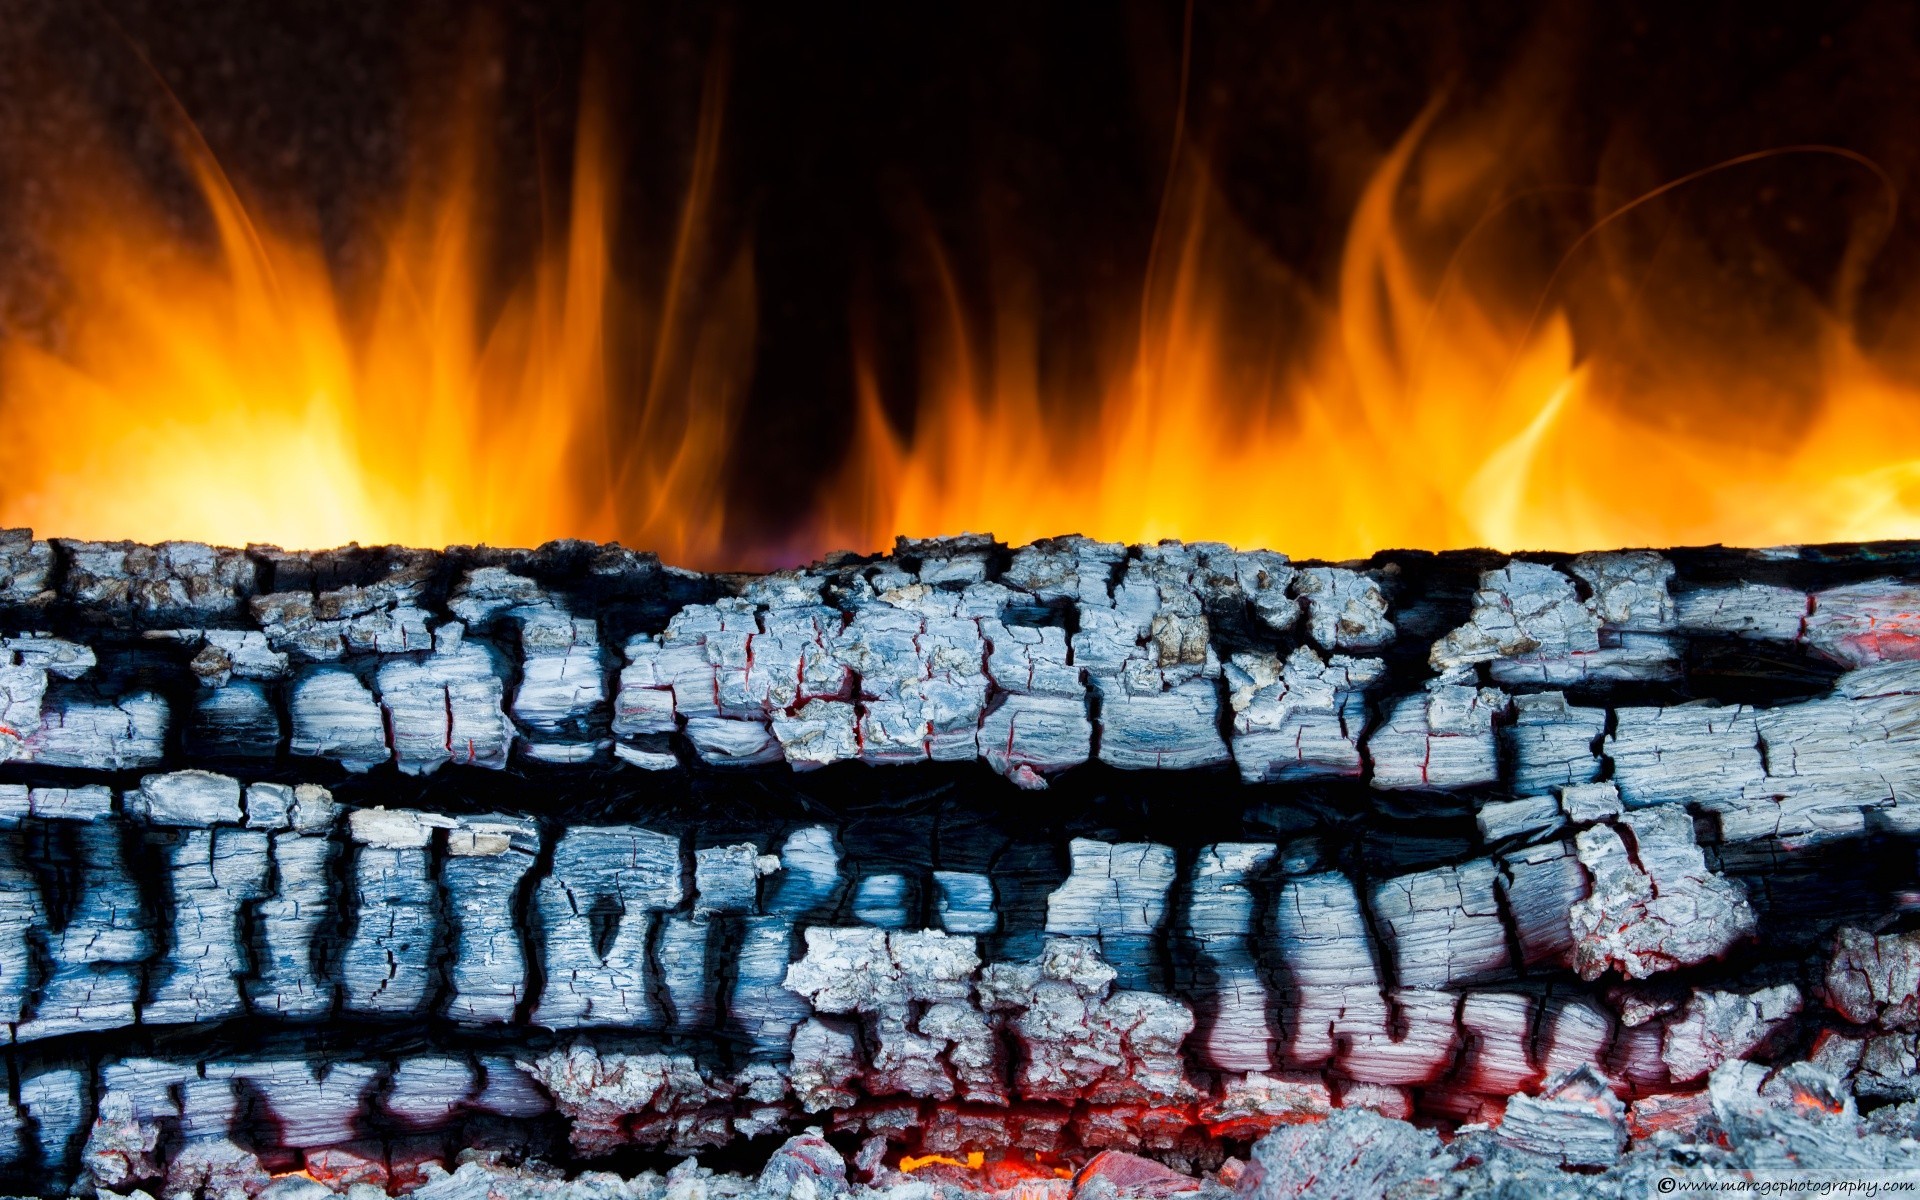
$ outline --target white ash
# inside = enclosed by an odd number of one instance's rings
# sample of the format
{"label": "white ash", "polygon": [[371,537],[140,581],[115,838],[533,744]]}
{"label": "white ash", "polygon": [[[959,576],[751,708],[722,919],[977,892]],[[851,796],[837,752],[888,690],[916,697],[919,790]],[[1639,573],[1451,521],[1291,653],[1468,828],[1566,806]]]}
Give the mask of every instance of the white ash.
{"label": "white ash", "polygon": [[1424,695],[1407,696],[1392,704],[1383,723],[1369,735],[1366,745],[1373,762],[1371,786],[1381,789],[1417,789],[1462,790],[1499,782],[1493,722],[1507,707],[1507,698],[1495,689],[1476,688],[1461,680],[1462,671],[1430,682]]}
{"label": "white ash", "polygon": [[1235,654],[1224,670],[1232,714],[1232,751],[1243,779],[1250,783],[1361,775],[1362,767],[1359,745],[1366,718],[1365,692],[1385,675],[1385,664],[1377,659],[1354,659],[1338,654],[1324,661],[1310,648],[1300,647],[1282,663],[1274,655]]}
{"label": "white ash", "polygon": [[[1693,821],[1679,805],[1662,805],[1627,813],[1617,827],[1603,823],[1581,830],[1576,838],[1579,860],[1591,878],[1592,895],[1573,904],[1569,910],[1573,933],[1573,966],[1584,979],[1595,979],[1611,968],[1632,979],[1716,958],[1755,931],[1756,918],[1742,885],[1710,870],[1694,839]],[[1635,841],[1631,853],[1622,839],[1622,830]]]}
{"label": "white ash", "polygon": [[1517,1095],[1507,1105],[1497,1136],[1506,1145],[1536,1155],[1556,1158],[1565,1166],[1602,1167],[1616,1163],[1627,1143],[1626,1108],[1597,1070],[1588,1065],[1545,1081],[1539,1096]]}
{"label": "white ash", "polygon": [[1800,1011],[1802,998],[1796,985],[1783,984],[1749,993],[1701,989],[1693,994],[1678,1018],[1667,1025],[1662,1053],[1674,1083],[1686,1083],[1702,1078],[1723,1063],[1747,1057],[1783,1030]]}
{"label": "white ash", "polygon": [[1824,976],[1824,999],[1835,1012],[1856,1025],[1869,1025],[1888,1030],[1913,1030],[1920,1027],[1920,933],[1908,932],[1876,936],[1848,926],[1838,931]]}
{"label": "white ash", "polygon": [[1389,604],[1377,580],[1367,574],[1338,567],[1315,567],[1297,571],[1293,593],[1303,601],[1308,613],[1308,630],[1315,643],[1327,651],[1366,651],[1380,649],[1393,641],[1397,630],[1386,616]]}
{"label": "white ash", "polygon": [[[1519,560],[1483,575],[1470,621],[1435,643],[1429,660],[1436,671],[1488,662],[1494,680],[1502,684],[1563,686],[1591,681],[1660,680],[1673,677],[1679,669],[1672,636],[1677,630],[1677,617],[1666,587],[1674,568],[1659,556],[1641,551],[1583,555],[1568,565],[1568,575],[1542,564]],[[1574,575],[1588,584],[1592,593],[1583,601],[1574,587]]]}

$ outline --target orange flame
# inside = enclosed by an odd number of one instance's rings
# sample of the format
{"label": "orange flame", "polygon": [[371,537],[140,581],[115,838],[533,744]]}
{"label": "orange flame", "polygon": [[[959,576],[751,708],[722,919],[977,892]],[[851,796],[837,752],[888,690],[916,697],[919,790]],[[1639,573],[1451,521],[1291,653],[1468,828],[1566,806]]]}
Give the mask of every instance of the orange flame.
{"label": "orange flame", "polygon": [[1,524],[31,524],[45,533],[85,538],[186,539],[315,548],[358,542],[536,544],[554,537],[623,538],[689,565],[714,565],[724,530],[722,471],[752,340],[754,304],[750,263],[744,253],[712,269],[706,224],[720,131],[711,103],[705,113],[674,245],[658,286],[642,296],[623,289],[612,273],[616,163],[591,83],[584,94],[565,233],[544,241],[532,270],[491,307],[486,269],[493,251],[479,201],[490,181],[477,148],[482,121],[473,102],[449,162],[423,172],[383,245],[371,288],[347,295],[311,235],[256,219],[196,138],[184,150],[216,235],[210,250],[184,248],[153,209],[78,210],[58,240],[59,262],[77,295],[58,351],[16,337],[0,345]]}
{"label": "orange flame", "polygon": [[[1031,290],[1002,271],[989,324],[972,321],[946,264],[915,419],[905,432],[888,416],[868,347],[859,347],[856,444],[784,555],[805,560],[840,545],[874,550],[894,538],[989,530],[1014,543],[1072,530],[1116,540],[1208,539],[1339,560],[1394,546],[1536,548],[1722,542],[1757,545],[1920,536],[1920,390],[1857,339],[1850,315],[1867,238],[1856,238],[1828,301],[1799,300],[1780,323],[1677,320],[1627,277],[1648,272],[1615,233],[1638,205],[1614,205],[1550,273],[1485,265],[1486,232],[1514,212],[1500,131],[1438,136],[1433,109],[1380,162],[1351,217],[1333,295],[1323,303],[1265,254],[1189,156],[1171,195],[1144,291],[1088,384],[1052,369]],[[716,256],[710,219],[720,124],[709,103],[671,253],[648,287],[626,287],[614,268],[615,162],[592,88],[587,89],[564,235],[544,240],[532,272],[488,304],[489,227],[476,200],[488,183],[472,123],[448,169],[423,173],[386,238],[371,288],[345,288],[310,235],[252,214],[197,142],[187,158],[213,221],[212,249],[185,246],[152,211],[76,207],[58,254],[74,294],[63,342],[0,341],[0,522],[63,536],[322,546],[353,542],[530,544],[561,536],[616,539],[692,567],[738,566],[763,552],[729,535],[726,466],[751,359],[755,298],[747,255]],[[1723,288],[1689,313],[1739,314],[1747,298]]]}
{"label": "orange flame", "polygon": [[[929,362],[910,435],[889,421],[868,362],[859,371],[860,451],[822,500],[835,540],[873,548],[892,538],[988,529],[1014,544],[1072,529],[1111,540],[1206,539],[1340,560],[1392,547],[1521,549],[1725,543],[1758,545],[1920,536],[1920,391],[1871,362],[1833,308],[1804,304],[1797,312],[1810,361],[1794,365],[1812,380],[1782,404],[1779,381],[1741,359],[1756,347],[1699,340],[1650,378],[1641,368],[1659,340],[1632,311],[1621,320],[1647,338],[1649,352],[1628,363],[1580,356],[1566,307],[1529,308],[1524,287],[1461,269],[1471,247],[1458,237],[1424,257],[1414,227],[1460,229],[1478,206],[1495,218],[1497,147],[1469,140],[1428,146],[1431,109],[1379,165],[1351,218],[1333,303],[1317,312],[1235,221],[1199,170],[1182,186],[1165,267],[1152,273],[1133,353],[1113,355],[1090,398],[1048,385],[1032,307],[1005,288],[984,336],[967,322],[952,272],[936,250],[944,341]],[[1845,152],[1808,146],[1847,170],[1872,166]],[[1738,309],[1748,298],[1721,295],[1717,303]],[[1640,206],[1617,208],[1602,227]],[[1580,265],[1578,242],[1563,265]]]}
{"label": "orange flame", "polygon": [[980,1170],[985,1162],[985,1154],[981,1151],[969,1151],[964,1161],[943,1154],[929,1154],[921,1156],[902,1156],[898,1169],[904,1173],[911,1173],[929,1166],[937,1165],[970,1170]]}

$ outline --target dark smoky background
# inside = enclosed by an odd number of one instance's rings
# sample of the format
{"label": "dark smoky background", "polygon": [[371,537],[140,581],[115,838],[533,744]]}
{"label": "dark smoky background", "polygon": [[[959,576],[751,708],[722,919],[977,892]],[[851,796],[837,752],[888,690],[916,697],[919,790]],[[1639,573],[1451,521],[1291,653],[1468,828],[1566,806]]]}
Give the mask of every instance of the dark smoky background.
{"label": "dark smoky background", "polygon": [[[715,239],[753,247],[759,308],[752,390],[731,469],[740,522],[775,537],[843,455],[853,423],[855,338],[871,339],[883,396],[910,422],[930,279],[929,234],[946,251],[965,305],[984,314],[992,292],[989,263],[1019,261],[1037,283],[1043,354],[1080,354],[1114,300],[1139,294],[1179,127],[1241,223],[1314,290],[1331,288],[1347,218],[1370,169],[1431,101],[1444,96],[1443,117],[1503,105],[1539,116],[1523,145],[1533,181],[1565,189],[1538,249],[1546,266],[1610,195],[1628,195],[1737,154],[1800,143],[1836,144],[1871,158],[1903,194],[1913,178],[1920,128],[1920,16],[1912,6],[1616,3],[1536,7],[1477,3],[764,5],[187,0],[0,0],[0,321],[56,341],[58,281],[35,238],[74,183],[48,170],[49,158],[95,151],[136,164],[144,187],[172,200],[183,238],[207,232],[172,139],[188,118],[253,206],[313,221],[344,280],[372,254],[367,233],[449,113],[462,71],[474,71],[496,101],[488,131],[500,173],[487,213],[499,228],[503,279],[565,192],[582,72],[596,59],[612,81],[609,118],[623,155],[621,259],[644,271],[671,237],[703,103],[722,106]],[[1909,209],[1881,227],[1887,189],[1870,173],[1797,158],[1754,176],[1720,176],[1674,197],[1641,232],[1655,243],[1676,223],[1704,238],[1695,260],[1736,280],[1770,272],[1825,295],[1852,239],[1873,242],[1860,300],[1865,333],[1892,342],[1910,334],[1898,316],[1917,247]]]}

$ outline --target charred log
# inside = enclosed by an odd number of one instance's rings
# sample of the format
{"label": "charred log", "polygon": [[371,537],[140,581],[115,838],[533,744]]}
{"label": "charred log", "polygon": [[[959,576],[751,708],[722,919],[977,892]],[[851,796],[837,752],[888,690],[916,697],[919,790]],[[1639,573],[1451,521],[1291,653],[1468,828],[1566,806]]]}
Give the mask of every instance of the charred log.
{"label": "charred log", "polygon": [[761,577],[698,577],[617,548],[283,551],[51,543],[0,537],[0,1007],[10,1080],[0,1113],[0,1170],[20,1185],[221,1194],[290,1172],[402,1191],[468,1159],[499,1188],[522,1157],[571,1166],[650,1152],[766,1156],[775,1180],[887,1177],[905,1154],[1147,1180],[1133,1153],[1284,1194],[1285,1143],[1349,1138],[1357,1163],[1452,1155],[1398,1120],[1498,1129],[1480,1161],[1619,1170],[1656,1131],[1774,1130],[1781,1088],[1820,1089],[1853,1122],[1919,1099],[1911,870],[1920,836],[1920,549],[1904,545],[1760,554],[1718,550],[1521,557],[1398,554],[1334,567],[1205,545],[1112,546],[1072,537],[1014,550],[969,537]]}

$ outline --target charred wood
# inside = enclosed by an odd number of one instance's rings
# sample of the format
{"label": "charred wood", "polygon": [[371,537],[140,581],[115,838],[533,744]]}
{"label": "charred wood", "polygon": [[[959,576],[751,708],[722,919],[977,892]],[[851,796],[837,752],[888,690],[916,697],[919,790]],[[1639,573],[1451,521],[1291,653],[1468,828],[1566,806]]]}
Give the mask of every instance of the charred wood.
{"label": "charred wood", "polygon": [[[693,576],[620,549],[286,552],[48,542],[0,538],[0,1014],[10,1075],[0,1114],[0,1172],[22,1187],[228,1195],[298,1170],[328,1186],[439,1187],[459,1174],[514,1195],[523,1158],[580,1166],[613,1154],[718,1152],[790,1137],[755,1187],[889,1179],[903,1156],[984,1154],[1084,1172],[1081,1186],[1175,1186],[1130,1154],[1280,1187],[1292,1154],[1341,1152],[1375,1184],[1444,1152],[1405,1121],[1440,1122],[1480,1149],[1470,1169],[1632,1171],[1657,1131],[1715,1126],[1727,1140],[1829,1154],[1805,1097],[1854,1129],[1920,1097],[1911,867],[1920,844],[1920,553],[1910,546],[1830,551],[1398,556],[1331,566],[1212,545],[1125,547],[1069,537],[1014,550],[970,537],[754,578]],[[1755,644],[1793,668],[1772,679],[1723,669]]]}

